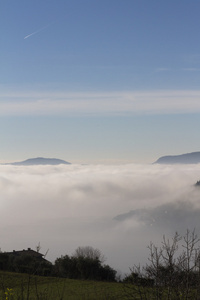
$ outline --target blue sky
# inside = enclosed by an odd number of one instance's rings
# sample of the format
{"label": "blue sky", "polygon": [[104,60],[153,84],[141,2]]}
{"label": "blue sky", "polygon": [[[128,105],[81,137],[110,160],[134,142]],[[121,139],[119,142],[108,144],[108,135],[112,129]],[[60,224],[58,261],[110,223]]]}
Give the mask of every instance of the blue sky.
{"label": "blue sky", "polygon": [[71,1],[35,0],[24,1],[2,0],[0,4],[0,21],[1,43],[0,54],[0,138],[1,144],[0,161],[13,161],[39,156],[62,158],[72,162],[151,162],[163,155],[199,151],[200,145],[198,138],[200,123],[200,43],[199,34],[200,22],[199,15],[200,1],[172,0],[165,1],[155,0],[75,0]]}

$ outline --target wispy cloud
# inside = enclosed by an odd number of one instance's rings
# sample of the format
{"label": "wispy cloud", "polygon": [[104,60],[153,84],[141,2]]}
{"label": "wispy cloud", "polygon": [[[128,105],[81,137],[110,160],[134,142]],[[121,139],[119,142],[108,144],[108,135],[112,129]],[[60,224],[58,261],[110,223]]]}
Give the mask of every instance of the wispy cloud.
{"label": "wispy cloud", "polygon": [[172,71],[170,72],[175,72],[186,71],[193,72],[200,71],[200,68],[194,67],[187,67],[183,68],[175,68],[177,69],[173,68],[175,69],[171,68],[156,68],[154,72],[154,73],[167,72]]}
{"label": "wispy cloud", "polygon": [[200,68],[183,68],[182,70],[184,71],[195,72],[200,71]]}
{"label": "wispy cloud", "polygon": [[95,92],[97,93],[87,92],[80,93],[54,92],[51,93],[47,92],[18,92],[14,93],[4,92],[0,92],[0,115],[78,115],[113,115],[136,114],[172,114],[200,112],[200,91],[182,91],[184,90],[173,91],[157,90],[159,91],[131,92]]}
{"label": "wispy cloud", "polygon": [[164,72],[171,71],[171,69],[170,68],[160,67],[161,68],[156,68],[155,72]]}
{"label": "wispy cloud", "polygon": [[45,26],[36,31],[32,32],[32,33],[25,36],[24,39],[26,39],[42,31],[51,25],[52,24],[49,24]]}

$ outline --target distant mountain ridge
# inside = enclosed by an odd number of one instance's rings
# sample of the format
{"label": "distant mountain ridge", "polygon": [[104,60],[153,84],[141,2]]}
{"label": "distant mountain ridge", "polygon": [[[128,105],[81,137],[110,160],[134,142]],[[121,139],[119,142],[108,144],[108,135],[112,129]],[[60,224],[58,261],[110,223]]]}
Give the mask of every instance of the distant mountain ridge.
{"label": "distant mountain ridge", "polygon": [[25,160],[25,161],[10,163],[6,163],[6,165],[14,165],[23,166],[40,165],[51,165],[70,164],[70,163],[64,160],[54,158],[50,158],[36,157],[38,158],[33,158]]}
{"label": "distant mountain ridge", "polygon": [[160,157],[154,164],[196,164],[200,163],[200,152],[191,152],[193,153],[189,153],[178,155],[172,155]]}

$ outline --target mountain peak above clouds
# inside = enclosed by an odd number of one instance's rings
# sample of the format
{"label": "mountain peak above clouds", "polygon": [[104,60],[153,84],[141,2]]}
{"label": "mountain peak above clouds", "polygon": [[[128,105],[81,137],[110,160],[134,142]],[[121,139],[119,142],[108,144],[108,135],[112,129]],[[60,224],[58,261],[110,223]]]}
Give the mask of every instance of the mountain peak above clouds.
{"label": "mountain peak above clouds", "polygon": [[51,165],[70,164],[70,163],[64,160],[54,158],[50,158],[36,157],[38,158],[34,158],[28,159],[24,161],[11,163],[7,163],[7,164],[14,165],[23,166],[40,165]]}
{"label": "mountain peak above clouds", "polygon": [[160,157],[154,164],[196,164],[200,163],[200,152],[191,152],[193,153],[189,153],[178,155],[172,155]]}

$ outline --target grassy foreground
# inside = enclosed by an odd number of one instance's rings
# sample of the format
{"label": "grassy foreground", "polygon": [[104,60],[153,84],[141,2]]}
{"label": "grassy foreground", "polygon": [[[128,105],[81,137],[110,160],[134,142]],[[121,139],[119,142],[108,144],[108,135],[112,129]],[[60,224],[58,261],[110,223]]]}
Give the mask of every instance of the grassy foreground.
{"label": "grassy foreground", "polygon": [[99,300],[124,299],[123,294],[123,285],[120,283],[98,282],[95,281],[77,280],[49,277],[35,276],[31,275],[6,272],[0,271],[0,300],[4,299],[7,300],[63,300]]}

